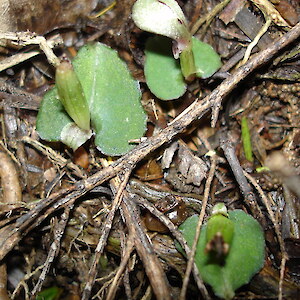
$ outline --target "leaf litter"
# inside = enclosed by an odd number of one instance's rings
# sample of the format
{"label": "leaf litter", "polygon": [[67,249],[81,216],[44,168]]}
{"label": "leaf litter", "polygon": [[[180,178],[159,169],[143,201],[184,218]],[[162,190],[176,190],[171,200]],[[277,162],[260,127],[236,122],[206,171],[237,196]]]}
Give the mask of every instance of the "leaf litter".
{"label": "leaf litter", "polygon": [[[1,173],[1,229],[0,252],[7,274],[1,278],[7,283],[0,291],[4,296],[16,299],[28,299],[41,290],[58,287],[61,299],[84,297],[105,298],[112,295],[119,299],[139,299],[153,294],[160,300],[167,294],[176,300],[179,296],[187,262],[174,246],[174,236],[180,240],[177,229],[170,220],[170,213],[178,211],[182,200],[186,206],[186,215],[190,216],[200,212],[208,173],[211,168],[207,154],[217,155],[217,164],[208,195],[208,208],[205,215],[204,224],[213,203],[224,202],[229,210],[242,209],[258,219],[266,235],[266,261],[264,267],[249,284],[238,291],[237,296],[246,299],[256,297],[294,299],[299,292],[299,268],[296,263],[299,258],[299,200],[297,195],[299,178],[299,99],[300,93],[299,72],[299,49],[292,44],[261,68],[256,70],[225,99],[214,129],[210,127],[210,117],[207,113],[201,116],[179,136],[175,137],[163,146],[139,158],[137,166],[129,160],[119,169],[115,159],[103,156],[90,141],[83,145],[84,150],[76,154],[60,143],[47,143],[40,139],[35,130],[36,108],[41,96],[53,86],[53,80],[37,65],[34,57],[18,58],[1,73],[0,92],[2,101],[1,164],[5,168],[8,156],[14,163],[19,176],[6,176],[7,171]],[[222,57],[223,68],[210,78],[189,83],[186,91],[180,99],[166,103],[153,96],[144,83],[142,57],[147,35],[137,29],[129,18],[133,1],[117,1],[113,9],[95,20],[89,17],[109,5],[111,1],[83,1],[80,17],[70,10],[65,20],[46,28],[40,24],[27,27],[48,39],[57,34],[63,37],[64,43],[55,44],[55,53],[72,58],[83,44],[99,41],[116,50],[140,82],[143,94],[142,103],[149,115],[146,138],[156,137],[170,123],[197,99],[204,99],[226,78],[230,77],[243,57],[245,48],[249,43],[245,37],[242,45],[237,36],[246,35],[253,40],[258,32],[248,33],[245,28],[247,22],[234,21],[225,25],[216,14],[210,19],[210,11],[217,4],[213,1],[179,1],[189,20],[199,20],[199,13],[212,23],[209,27],[202,25],[196,34],[212,45]],[[7,39],[1,54],[2,61],[18,53],[25,56],[28,51],[40,52],[37,46],[26,45]],[[241,124],[243,116],[248,119],[254,162],[248,161],[244,154],[241,139]],[[264,25],[264,10],[250,3],[246,6],[240,1],[231,1],[249,12],[244,14],[246,20],[253,17]],[[207,296],[197,277],[190,279],[186,294],[187,298],[199,298],[198,288]],[[147,228],[145,219],[150,213],[168,228],[167,234]],[[15,203],[7,212],[7,187],[16,191],[21,187],[23,201]],[[273,40],[291,30],[271,24],[266,34]],[[276,169],[276,159],[269,154],[276,149],[286,162],[281,170]],[[287,2],[288,7],[299,20],[299,2],[292,0]],[[152,278],[146,260],[147,254],[153,263],[159,282]],[[101,184],[95,183],[98,171],[103,169],[108,174]],[[129,248],[130,234],[134,233],[142,241]],[[85,157],[84,169],[75,164],[81,152]],[[49,72],[52,68],[44,57],[39,55],[39,59]],[[112,281],[122,262],[126,265],[116,281]],[[220,137],[225,132],[228,143],[220,147]],[[245,196],[241,179],[246,181],[250,188]],[[15,25],[8,31],[21,32],[25,27]],[[237,164],[246,175],[237,175],[233,170]],[[140,227],[131,227],[130,220],[139,220]],[[259,42],[249,58],[261,49]],[[230,158],[223,155],[231,146]],[[109,174],[120,178],[113,182]],[[155,169],[151,169],[150,160],[155,162]],[[287,24],[294,25],[293,20],[286,19]],[[95,252],[100,259],[93,262]],[[77,1],[70,1],[71,5],[77,6]],[[59,13],[59,5],[52,12]],[[259,172],[266,165],[269,169]]]}

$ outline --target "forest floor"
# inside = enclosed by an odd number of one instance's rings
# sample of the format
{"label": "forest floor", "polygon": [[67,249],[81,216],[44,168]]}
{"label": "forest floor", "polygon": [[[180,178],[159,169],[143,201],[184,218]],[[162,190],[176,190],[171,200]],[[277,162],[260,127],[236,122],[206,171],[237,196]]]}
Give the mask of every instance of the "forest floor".
{"label": "forest floor", "polygon": [[[187,91],[178,100],[162,101],[150,92],[144,76],[144,49],[147,38],[153,35],[142,31],[136,27],[131,17],[134,0],[112,1],[62,0],[44,1],[11,1],[8,17],[1,24],[0,80],[1,114],[0,169],[1,186],[0,253],[2,261],[0,276],[0,299],[186,299],[217,299],[209,284],[203,284],[194,265],[191,276],[187,271],[187,258],[177,250],[175,241],[183,238],[177,227],[189,216],[200,213],[202,224],[206,223],[211,213],[211,207],[218,202],[224,203],[229,211],[241,209],[254,217],[263,229],[266,244],[264,265],[248,284],[236,290],[235,299],[300,299],[300,293],[300,176],[300,100],[300,49],[299,45],[300,25],[300,5],[298,0],[259,1],[233,0],[188,0],[178,1],[196,37],[212,46],[221,57],[222,67],[208,79],[195,79],[187,84]],[[60,142],[48,142],[41,139],[36,129],[36,118],[43,95],[55,85],[55,69],[49,62],[49,53],[43,53],[52,48],[59,59],[66,57],[72,60],[82,45],[100,42],[114,49],[126,63],[134,79],[139,82],[142,94],[141,103],[147,115],[147,132],[132,150],[120,157],[109,157],[98,151],[92,139],[74,151]],[[247,48],[265,25],[265,32],[255,45],[249,58],[243,61]],[[249,155],[245,150],[245,142],[253,148]],[[266,3],[274,2],[273,11]]]}

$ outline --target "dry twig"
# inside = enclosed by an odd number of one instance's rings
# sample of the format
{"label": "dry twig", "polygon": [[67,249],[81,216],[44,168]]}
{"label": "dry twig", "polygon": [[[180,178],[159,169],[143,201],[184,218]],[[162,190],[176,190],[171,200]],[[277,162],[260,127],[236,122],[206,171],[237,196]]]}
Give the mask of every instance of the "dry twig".
{"label": "dry twig", "polygon": [[255,195],[252,190],[251,186],[249,185],[242,168],[236,155],[235,150],[227,134],[227,131],[223,131],[220,140],[220,145],[228,162],[236,180],[247,205],[252,211],[254,215],[258,216],[261,222],[263,222],[264,218],[262,213],[257,203]]}
{"label": "dry twig", "polygon": [[154,292],[156,299],[161,300],[171,300],[171,294],[169,285],[168,281],[161,264],[158,259],[155,253],[152,245],[148,237],[145,232],[141,226],[141,222],[139,213],[136,206],[129,198],[127,193],[125,191],[123,201],[121,205],[122,210],[129,233],[134,235],[134,240],[136,249],[143,263],[144,268]]}
{"label": "dry twig", "polygon": [[88,278],[82,296],[82,300],[86,300],[90,298],[91,291],[95,281],[97,274],[97,269],[98,263],[105,245],[110,231],[112,227],[112,223],[116,212],[122,200],[123,193],[131,173],[130,169],[124,176],[122,183],[119,185],[118,190],[112,204],[112,206],[104,224],[102,225],[100,237],[98,244],[96,248],[94,258],[90,270]]}
{"label": "dry twig", "polygon": [[113,300],[115,297],[116,291],[122,275],[130,258],[130,256],[134,248],[134,242],[133,235],[129,235],[126,241],[126,247],[124,251],[124,255],[123,255],[121,263],[115,276],[106,297],[107,300]]}
{"label": "dry twig", "polygon": [[[189,258],[187,266],[180,295],[180,300],[184,300],[185,299],[188,283],[195,255],[198,242],[200,236],[201,228],[204,218],[209,196],[210,188],[215,173],[216,167],[217,159],[216,155],[212,155],[211,158],[211,165],[209,173],[206,181],[201,211],[199,217],[198,223],[197,224],[196,231],[190,256],[188,256]],[[210,299],[209,295],[206,290],[206,294],[202,294],[204,295],[205,299]],[[202,281],[201,276],[197,279]]]}
{"label": "dry twig", "polygon": [[32,297],[34,296],[41,290],[43,282],[44,282],[52,264],[56,256],[58,255],[60,247],[62,237],[64,233],[69,219],[70,211],[72,211],[74,205],[74,201],[68,205],[65,209],[64,213],[62,215],[60,220],[55,226],[53,231],[54,233],[54,238],[49,250],[46,261],[45,261],[43,269],[38,281],[32,291]]}
{"label": "dry twig", "polygon": [[280,250],[282,254],[280,270],[280,278],[279,282],[278,299],[282,300],[282,294],[283,290],[282,289],[285,270],[285,266],[288,256],[285,250],[284,244],[280,230],[275,218],[273,211],[269,202],[263,191],[259,185],[251,175],[244,171],[245,172],[243,172],[245,176],[257,190],[261,198],[263,203],[268,211],[269,217],[272,222],[279,242]]}
{"label": "dry twig", "polygon": [[[169,230],[175,239],[179,242],[181,246],[184,250],[188,258],[189,257],[191,256],[191,250],[188,246],[185,240],[180,232],[172,222],[160,211],[151,203],[147,201],[142,197],[134,195],[131,199],[132,200],[136,202],[140,205],[145,208],[153,215],[161,221]],[[195,279],[196,277],[196,282],[199,289],[203,295],[207,295],[207,291],[206,288],[201,280],[198,280],[200,277],[198,269],[195,263],[193,265],[193,274]]]}

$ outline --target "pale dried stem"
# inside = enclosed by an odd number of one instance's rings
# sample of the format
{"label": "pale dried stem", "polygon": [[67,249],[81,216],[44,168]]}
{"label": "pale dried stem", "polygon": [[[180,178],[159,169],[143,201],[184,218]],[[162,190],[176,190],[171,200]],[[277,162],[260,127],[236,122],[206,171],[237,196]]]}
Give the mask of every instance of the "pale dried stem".
{"label": "pale dried stem", "polygon": [[[22,46],[33,45],[39,45],[40,49],[44,52],[50,64],[56,67],[60,64],[60,61],[54,53],[52,49],[56,46],[63,43],[62,38],[58,35],[54,36],[47,41],[43,36],[38,36],[33,33],[29,32],[0,32],[0,39],[3,39],[13,41],[18,45]],[[38,51],[34,51],[29,53],[19,54],[11,57],[0,62],[0,72],[8,68],[18,64],[37,55],[41,53]]]}
{"label": "pale dried stem", "polygon": [[[201,231],[201,228],[204,218],[208,201],[211,184],[215,173],[217,160],[216,155],[212,155],[214,156],[211,156],[211,165],[209,173],[206,181],[202,206],[197,225],[194,239],[193,244],[189,258],[187,266],[180,295],[180,300],[185,300],[189,279],[193,264],[197,246]],[[206,290],[206,294],[202,295],[207,299],[211,299],[207,291]],[[201,280],[202,283],[202,279],[199,277],[200,278],[196,278],[196,280]]]}
{"label": "pale dried stem", "polygon": [[280,277],[278,292],[278,299],[281,300],[282,298],[282,290],[284,277],[285,269],[285,264],[288,256],[285,250],[284,244],[278,223],[276,221],[273,211],[269,202],[263,191],[260,186],[256,181],[251,175],[244,171],[244,176],[248,179],[258,192],[260,196],[262,201],[268,212],[270,220],[272,221],[279,243],[280,248],[282,256],[281,260]]}
{"label": "pale dried stem", "polygon": [[127,242],[123,257],[121,263],[115,276],[112,283],[111,284],[110,288],[106,297],[107,300],[113,300],[115,296],[118,286],[119,281],[120,283],[120,279],[127,265],[130,258],[131,252],[133,251],[134,247],[133,235],[129,235],[128,239],[127,237]]}

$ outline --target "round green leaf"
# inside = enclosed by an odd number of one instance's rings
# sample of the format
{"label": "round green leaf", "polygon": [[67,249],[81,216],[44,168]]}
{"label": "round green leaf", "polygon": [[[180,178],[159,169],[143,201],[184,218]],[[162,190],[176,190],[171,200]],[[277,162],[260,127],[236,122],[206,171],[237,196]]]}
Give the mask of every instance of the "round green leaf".
{"label": "round green leaf", "polygon": [[[195,262],[204,281],[212,286],[214,292],[219,298],[230,299],[234,297],[234,291],[243,285],[248,283],[254,274],[258,272],[262,267],[264,263],[264,254],[265,244],[263,232],[258,222],[251,216],[240,210],[229,211],[229,218],[234,224],[234,232],[230,249],[223,265],[218,264],[211,260],[210,253],[205,253],[206,239],[206,224],[202,227],[199,241],[196,249]],[[198,216],[194,215],[186,220],[179,228],[183,234],[189,246],[192,246],[198,220]]]}
{"label": "round green leaf", "polygon": [[164,100],[168,100],[177,99],[185,93],[186,89],[186,84],[183,77],[181,70],[179,61],[174,59],[172,52],[172,41],[165,37],[159,36],[147,39],[145,53],[146,57],[145,66],[144,70],[147,84],[149,88],[154,95],[160,99]]}

